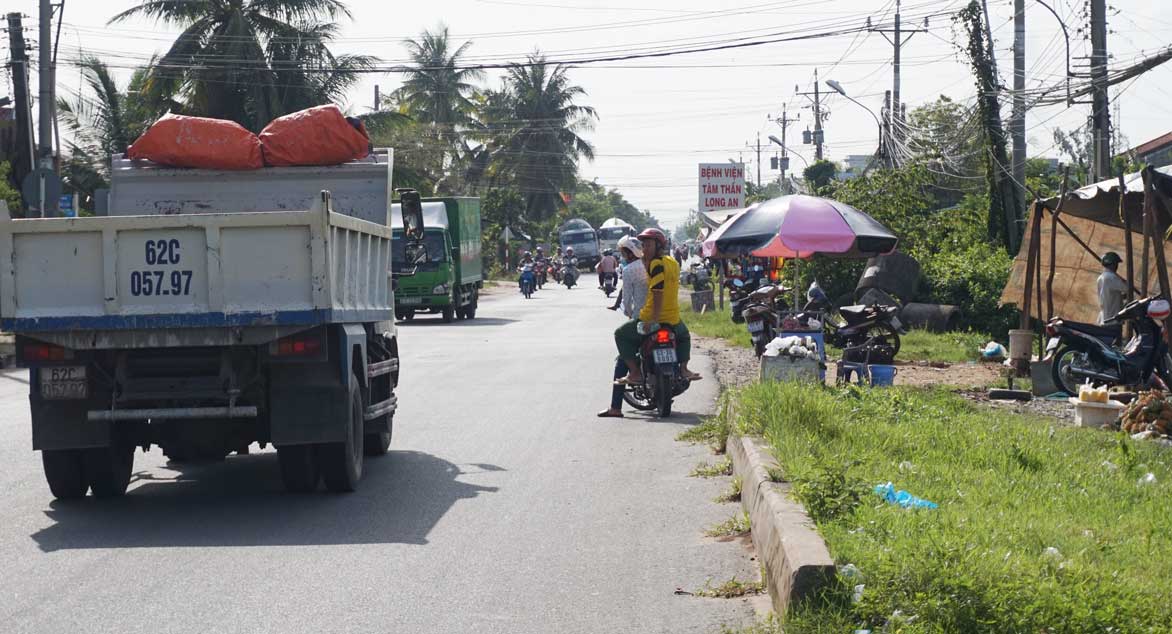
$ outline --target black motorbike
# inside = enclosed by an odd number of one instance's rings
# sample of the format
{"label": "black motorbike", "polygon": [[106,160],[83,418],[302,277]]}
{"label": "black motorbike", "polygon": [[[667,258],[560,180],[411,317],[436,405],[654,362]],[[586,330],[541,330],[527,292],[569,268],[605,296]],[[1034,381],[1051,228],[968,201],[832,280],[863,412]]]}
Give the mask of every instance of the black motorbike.
{"label": "black motorbike", "polygon": [[577,258],[570,258],[563,261],[561,269],[560,280],[568,289],[572,288],[577,282],[579,274],[577,267],[578,262]]}
{"label": "black motorbike", "polygon": [[782,314],[788,312],[789,306],[784,297],[793,290],[782,286],[766,285],[748,294],[746,298],[747,305],[743,308],[743,314],[750,336],[756,356],[760,357],[764,353],[766,345],[775,338],[776,334],[781,328]]}
{"label": "black motorbike", "polygon": [[805,327],[811,320],[821,316],[826,342],[844,350],[844,360],[882,363],[893,360],[901,345],[900,334],[905,332],[898,316],[901,307],[884,304],[851,305],[835,308],[815,282],[807,293],[808,302],[796,319]]}
{"label": "black motorbike", "polygon": [[[1081,384],[1088,382],[1109,387],[1118,386],[1154,387],[1167,390],[1172,381],[1169,377],[1170,363],[1163,328],[1158,321],[1167,317],[1170,305],[1161,296],[1133,300],[1102,326],[1070,321],[1055,316],[1048,323],[1044,331],[1049,339],[1043,360],[1050,361],[1054,385],[1071,396],[1076,395]],[[1122,346],[1122,328],[1125,323],[1132,323],[1134,334],[1128,342]]]}
{"label": "black motorbike", "polygon": [[617,287],[618,277],[617,273],[612,272],[608,273],[603,272],[602,275],[602,290],[608,298],[613,294]]}
{"label": "black motorbike", "polygon": [[668,327],[661,327],[645,336],[638,357],[638,362],[644,381],[639,384],[628,384],[623,394],[624,401],[636,409],[644,411],[657,410],[658,416],[662,418],[670,417],[673,399],[687,390],[691,382],[682,375],[676,352],[676,339],[674,331]]}

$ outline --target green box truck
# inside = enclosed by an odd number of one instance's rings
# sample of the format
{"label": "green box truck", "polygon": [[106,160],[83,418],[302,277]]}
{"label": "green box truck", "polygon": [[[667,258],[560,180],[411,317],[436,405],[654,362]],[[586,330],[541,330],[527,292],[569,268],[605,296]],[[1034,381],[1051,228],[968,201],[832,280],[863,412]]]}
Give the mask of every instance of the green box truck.
{"label": "green box truck", "polygon": [[[473,319],[476,314],[479,292],[483,285],[483,268],[481,246],[480,199],[475,197],[423,198],[424,226],[424,243],[427,248],[427,262],[409,263],[405,262],[403,232],[401,228],[393,229],[392,268],[396,273],[414,271],[414,275],[398,278],[398,286],[395,292],[395,313],[397,319],[410,321],[418,312],[442,314],[445,323],[456,319]],[[400,205],[396,203],[392,208],[393,219],[401,218]],[[400,219],[391,226],[402,227]]]}

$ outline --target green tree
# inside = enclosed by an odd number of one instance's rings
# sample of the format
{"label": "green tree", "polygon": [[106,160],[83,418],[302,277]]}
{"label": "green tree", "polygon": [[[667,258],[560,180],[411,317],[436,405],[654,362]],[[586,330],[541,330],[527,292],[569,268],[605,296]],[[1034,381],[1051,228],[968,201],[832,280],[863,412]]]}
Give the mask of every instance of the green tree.
{"label": "green tree", "polygon": [[18,216],[23,209],[21,193],[9,184],[9,180],[11,169],[11,163],[4,161],[0,163],[0,200],[3,200],[7,205],[10,213],[14,216]]}
{"label": "green tree", "polygon": [[816,161],[804,170],[803,175],[814,193],[820,195],[829,193],[836,178],[839,170],[838,166],[834,162],[825,159]]}
{"label": "green tree", "polygon": [[248,128],[257,131],[274,118],[308,105],[324,104],[344,92],[357,78],[353,71],[369,65],[373,58],[355,56],[334,58],[326,46],[336,33],[332,20],[351,15],[340,0],[143,0],[140,4],[112,17],[110,24],[136,17],[147,17],[184,29],[152,70],[144,87],[155,100],[170,100],[175,111],[236,121]]}
{"label": "green tree", "polygon": [[442,25],[434,32],[425,30],[417,40],[410,40],[406,44],[412,63],[403,85],[390,96],[391,102],[398,105],[401,111],[426,126],[423,130],[431,141],[443,147],[435,172],[453,169],[453,164],[461,160],[475,161],[466,145],[466,137],[463,132],[475,126],[476,104],[471,100],[477,90],[473,82],[484,78],[483,70],[459,68],[472,42],[466,42],[455,48],[450,44],[448,27]]}
{"label": "green tree", "polygon": [[494,179],[507,179],[524,196],[527,217],[537,220],[553,217],[563,204],[559,193],[574,191],[580,159],[593,160],[595,148],[580,134],[592,130],[597,116],[594,108],[576,103],[586,93],[582,87],[570,83],[567,66],[547,62],[541,52],[529,55],[527,64],[513,65],[508,69],[502,91],[488,91],[481,110],[494,159]]}
{"label": "green tree", "polygon": [[943,207],[955,205],[966,195],[982,193],[985,187],[983,180],[987,161],[984,146],[984,132],[974,108],[960,104],[944,95],[933,101],[916,108],[909,112],[905,161],[926,166],[933,174],[931,191],[937,205]]}

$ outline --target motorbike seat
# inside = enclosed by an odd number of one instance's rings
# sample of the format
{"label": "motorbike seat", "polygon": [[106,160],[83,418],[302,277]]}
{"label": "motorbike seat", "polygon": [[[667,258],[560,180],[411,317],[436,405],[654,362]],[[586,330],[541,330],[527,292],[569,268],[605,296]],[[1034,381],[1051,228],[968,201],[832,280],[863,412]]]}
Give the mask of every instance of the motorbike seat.
{"label": "motorbike seat", "polygon": [[838,308],[839,312],[845,316],[847,315],[854,316],[861,316],[865,314],[869,307],[866,305],[850,305]]}
{"label": "motorbike seat", "polygon": [[1068,321],[1063,320],[1064,325],[1071,329],[1102,339],[1107,339],[1116,340],[1122,337],[1122,324],[1108,325],[1100,325],[1080,322]]}
{"label": "motorbike seat", "polygon": [[779,287],[772,285],[767,285],[752,291],[749,295],[750,299],[757,301],[768,301],[773,299],[780,291]]}

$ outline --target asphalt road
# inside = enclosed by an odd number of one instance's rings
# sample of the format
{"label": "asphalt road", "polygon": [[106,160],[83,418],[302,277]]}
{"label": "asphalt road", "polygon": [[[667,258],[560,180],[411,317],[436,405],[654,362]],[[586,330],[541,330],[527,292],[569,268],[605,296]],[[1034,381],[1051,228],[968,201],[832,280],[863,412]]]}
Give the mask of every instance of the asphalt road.
{"label": "asphalt road", "polygon": [[[477,320],[446,325],[424,316],[400,329],[404,361],[392,453],[370,460],[357,494],[283,494],[272,449],[210,465],[169,467],[158,449],[136,455],[136,477],[125,499],[56,503],[42,478],[39,455],[30,450],[26,374],[18,371],[0,376],[0,632],[248,632],[499,632],[504,633],[711,632],[752,618],[749,603],[673,594],[736,577],[755,578],[757,567],[739,542],[721,542],[703,536],[704,528],[732,515],[738,507],[711,502],[728,482],[686,477],[697,462],[711,458],[705,449],[673,441],[676,435],[711,409],[717,388],[711,377],[681,397],[669,422],[646,417],[601,420],[593,416],[607,401],[617,315],[602,309],[603,295],[592,288],[547,288],[528,300],[502,288],[484,300]],[[712,377],[708,359],[699,358],[693,367]]]}

